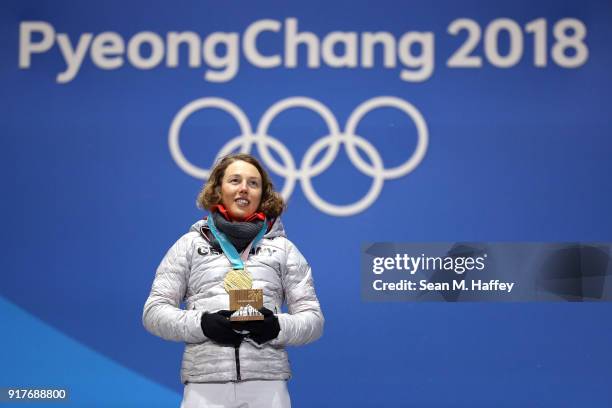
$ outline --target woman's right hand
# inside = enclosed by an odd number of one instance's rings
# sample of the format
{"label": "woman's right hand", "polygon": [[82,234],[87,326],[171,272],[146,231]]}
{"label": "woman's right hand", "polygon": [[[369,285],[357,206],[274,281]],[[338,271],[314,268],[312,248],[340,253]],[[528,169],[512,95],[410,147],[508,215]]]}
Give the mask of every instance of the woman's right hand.
{"label": "woman's right hand", "polygon": [[243,336],[233,330],[229,317],[231,316],[232,312],[228,310],[222,310],[215,313],[210,313],[206,312],[202,315],[201,324],[202,330],[205,336],[217,343],[224,345],[230,345],[235,347],[239,346],[243,339]]}

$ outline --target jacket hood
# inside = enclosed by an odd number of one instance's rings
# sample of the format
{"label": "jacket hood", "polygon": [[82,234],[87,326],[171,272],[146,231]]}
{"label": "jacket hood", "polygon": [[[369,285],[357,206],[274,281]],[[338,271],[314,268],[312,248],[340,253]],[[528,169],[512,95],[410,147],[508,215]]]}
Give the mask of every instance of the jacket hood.
{"label": "jacket hood", "polygon": [[[269,231],[264,234],[264,238],[269,239],[280,237],[286,237],[285,229],[280,218],[281,217],[277,217],[273,223]],[[207,230],[209,229],[207,222],[206,218],[199,220],[190,227],[189,232],[194,231],[200,233],[201,229],[203,228]]]}

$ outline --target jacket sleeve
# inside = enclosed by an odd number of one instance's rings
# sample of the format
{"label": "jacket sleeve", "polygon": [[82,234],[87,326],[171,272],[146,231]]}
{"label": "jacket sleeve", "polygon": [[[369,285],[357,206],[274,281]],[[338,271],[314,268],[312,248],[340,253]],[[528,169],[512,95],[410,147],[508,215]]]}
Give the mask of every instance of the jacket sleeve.
{"label": "jacket sleeve", "polygon": [[301,253],[291,242],[287,241],[287,262],[282,270],[283,285],[285,293],[285,299],[288,306],[288,313],[281,313],[277,315],[281,330],[278,337],[269,343],[274,346],[297,345],[307,344],[320,338],[323,332],[324,318],[315,291],[311,268]]}
{"label": "jacket sleeve", "polygon": [[156,273],[149,296],[144,306],[142,321],[145,327],[150,333],[168,340],[177,341],[183,341],[189,343],[201,343],[206,339],[201,328],[201,311],[180,309],[179,305],[186,292],[190,266],[191,238],[189,234],[184,234],[169,250],[158,267]]}

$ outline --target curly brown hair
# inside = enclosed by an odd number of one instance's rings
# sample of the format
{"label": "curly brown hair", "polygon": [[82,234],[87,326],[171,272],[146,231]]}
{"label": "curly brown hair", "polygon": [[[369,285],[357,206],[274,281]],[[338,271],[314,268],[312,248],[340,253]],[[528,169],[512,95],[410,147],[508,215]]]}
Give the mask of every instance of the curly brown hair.
{"label": "curly brown hair", "polygon": [[202,188],[197,197],[196,203],[198,207],[209,211],[213,206],[221,203],[221,184],[227,167],[234,162],[239,161],[243,161],[253,165],[260,173],[262,180],[262,193],[260,205],[257,211],[263,212],[268,219],[276,218],[285,210],[286,205],[281,195],[274,190],[273,184],[268,174],[256,158],[248,154],[242,153],[226,155],[216,163],[208,179]]}

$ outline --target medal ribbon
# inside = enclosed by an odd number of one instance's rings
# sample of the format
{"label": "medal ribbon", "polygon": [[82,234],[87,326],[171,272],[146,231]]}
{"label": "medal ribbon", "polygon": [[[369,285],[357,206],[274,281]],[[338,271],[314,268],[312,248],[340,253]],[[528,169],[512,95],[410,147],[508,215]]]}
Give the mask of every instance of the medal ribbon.
{"label": "medal ribbon", "polygon": [[[223,252],[229,260],[232,265],[232,269],[237,270],[244,269],[244,262],[237,250],[229,240],[222,232],[218,230],[213,221],[213,218],[210,214],[207,218],[207,223],[213,235],[219,243]],[[267,222],[264,220],[262,227],[252,242],[247,247],[245,250],[246,253],[245,260],[248,253],[264,235],[267,229]]]}

